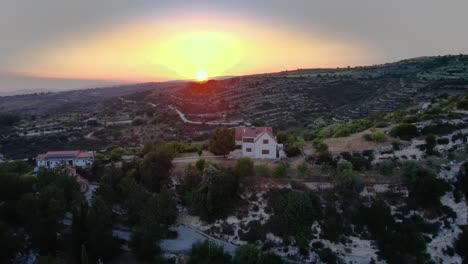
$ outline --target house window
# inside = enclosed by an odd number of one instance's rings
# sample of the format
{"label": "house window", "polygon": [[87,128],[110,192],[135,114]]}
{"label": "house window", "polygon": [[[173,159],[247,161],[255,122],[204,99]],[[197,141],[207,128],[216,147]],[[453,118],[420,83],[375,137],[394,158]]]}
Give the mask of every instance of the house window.
{"label": "house window", "polygon": [[252,152],[252,149],[250,148],[246,148],[246,152]]}
{"label": "house window", "polygon": [[262,154],[265,155],[271,154],[270,153],[270,151],[268,150],[262,150]]}
{"label": "house window", "polygon": [[252,143],[254,142],[254,138],[243,138],[243,142]]}
{"label": "house window", "polygon": [[263,144],[269,144],[269,140],[268,139],[264,139],[263,142]]}

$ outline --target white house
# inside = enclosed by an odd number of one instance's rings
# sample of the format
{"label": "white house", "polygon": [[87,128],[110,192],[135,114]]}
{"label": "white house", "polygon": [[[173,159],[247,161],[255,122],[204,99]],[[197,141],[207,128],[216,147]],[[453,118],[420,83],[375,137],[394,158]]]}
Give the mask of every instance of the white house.
{"label": "white house", "polygon": [[235,127],[235,139],[236,145],[241,147],[242,151],[242,156],[250,157],[257,159],[275,159],[279,157],[279,153],[282,145],[277,143],[277,139],[273,134],[272,127]]}
{"label": "white house", "polygon": [[83,167],[89,166],[93,164],[95,155],[95,151],[84,151],[77,150],[73,151],[50,151],[44,154],[39,154],[36,158],[36,168],[45,167],[49,169],[52,169],[58,166]]}

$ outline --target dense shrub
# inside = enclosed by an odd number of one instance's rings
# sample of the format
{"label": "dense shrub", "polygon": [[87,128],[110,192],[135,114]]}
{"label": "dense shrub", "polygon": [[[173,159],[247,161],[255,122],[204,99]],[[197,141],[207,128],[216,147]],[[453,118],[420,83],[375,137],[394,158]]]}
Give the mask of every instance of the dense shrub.
{"label": "dense shrub", "polygon": [[387,141],[386,140],[386,136],[384,132],[380,131],[373,131],[369,134],[364,134],[363,137],[366,141],[383,142]]}
{"label": "dense shrub", "polygon": [[457,176],[457,181],[456,186],[457,190],[458,190],[464,193],[467,198],[468,196],[468,162],[464,162],[466,163],[462,164],[459,172]]}
{"label": "dense shrub", "polygon": [[378,169],[381,174],[387,176],[392,175],[394,169],[394,165],[392,161],[387,161],[389,160],[381,162],[378,166]]}
{"label": "dense shrub", "polygon": [[254,164],[252,160],[248,157],[240,157],[236,162],[235,167],[235,171],[239,177],[246,177],[253,176],[254,174]]}
{"label": "dense shrub", "polygon": [[259,164],[255,166],[255,175],[258,177],[270,177],[271,175],[271,171],[268,165],[266,164]]}
{"label": "dense shrub", "polygon": [[436,138],[431,134],[429,134],[426,138],[426,153],[429,155],[434,155],[435,153],[434,148],[436,147],[437,143]]}
{"label": "dense shrub", "polygon": [[465,262],[468,261],[468,231],[466,227],[465,227],[462,229],[463,231],[459,236],[455,242],[455,251],[462,257],[463,261],[463,263],[467,263]]}
{"label": "dense shrub", "polygon": [[314,221],[321,215],[321,209],[318,197],[314,195],[301,192],[284,189],[273,189],[267,193],[268,203],[267,209],[272,211],[273,214],[266,224],[269,231],[282,237],[295,236],[302,235],[309,238],[311,232],[310,227]]}
{"label": "dense shrub", "polygon": [[429,125],[427,126],[422,129],[421,133],[425,135],[431,134],[438,135],[450,134],[456,130],[466,128],[468,125],[466,124],[457,124],[441,123],[437,123],[439,124]]}
{"label": "dense shrub", "polygon": [[302,177],[306,177],[308,175],[309,171],[309,169],[308,165],[305,161],[301,163],[297,166],[297,170],[300,176]]}
{"label": "dense shrub", "polygon": [[446,138],[439,138],[437,141],[438,144],[441,145],[446,145],[450,143],[450,139]]}
{"label": "dense shrub", "polygon": [[391,129],[390,135],[394,137],[398,137],[404,140],[409,140],[418,135],[418,131],[416,127],[416,126],[406,123],[402,123]]}
{"label": "dense shrub", "polygon": [[359,209],[355,219],[355,226],[364,225],[367,229],[376,243],[379,250],[379,255],[389,263],[425,263],[431,259],[426,252],[426,237],[422,232],[432,231],[435,227],[427,223],[417,216],[405,218],[397,223],[391,213],[390,208],[381,201],[376,201],[369,207],[363,206]]}
{"label": "dense shrub", "polygon": [[215,130],[213,135],[209,143],[209,150],[216,155],[221,155],[226,156],[231,151],[235,149],[234,131],[233,133],[233,131],[229,129],[224,127],[220,127]]}
{"label": "dense shrub", "polygon": [[212,165],[210,165],[204,169],[202,181],[198,187],[188,194],[188,200],[192,213],[200,216],[205,221],[211,222],[217,219],[226,217],[234,209],[238,199],[237,194],[239,186],[238,178],[231,168],[219,169]]}
{"label": "dense shrub", "polygon": [[275,167],[274,171],[273,172],[273,176],[277,178],[283,178],[287,176],[288,176],[289,163],[288,163],[285,161],[280,161]]}
{"label": "dense shrub", "polygon": [[7,114],[0,114],[0,128],[12,126],[20,121],[21,119],[19,116]]}
{"label": "dense shrub", "polygon": [[468,110],[468,98],[466,98],[462,100],[457,103],[457,108],[463,110]]}
{"label": "dense shrub", "polygon": [[367,118],[365,119],[355,120],[351,121],[347,121],[340,123],[338,127],[334,130],[333,135],[333,137],[345,137],[350,135],[356,133],[363,131],[373,126],[373,122],[371,119]]}
{"label": "dense shrub", "polygon": [[434,172],[423,167],[413,162],[407,162],[404,166],[403,171],[403,175],[408,185],[410,191],[409,196],[410,198],[415,200],[417,205],[423,207],[432,207],[436,208],[441,206],[440,198],[446,191],[450,190],[450,186],[444,181],[437,178]]}
{"label": "dense shrub", "polygon": [[189,253],[190,257],[190,264],[217,264],[230,263],[231,258],[229,254],[225,252],[222,246],[218,246],[205,240],[204,242],[198,243],[192,246],[192,248]]}

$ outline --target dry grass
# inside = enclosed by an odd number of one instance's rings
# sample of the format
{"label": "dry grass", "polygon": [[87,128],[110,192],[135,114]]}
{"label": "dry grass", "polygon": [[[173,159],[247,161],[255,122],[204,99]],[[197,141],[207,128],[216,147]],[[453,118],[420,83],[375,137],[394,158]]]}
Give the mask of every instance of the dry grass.
{"label": "dry grass", "polygon": [[[370,129],[357,133],[351,135],[346,137],[332,138],[325,139],[324,143],[328,145],[330,153],[333,155],[337,155],[343,152],[361,151],[365,150],[391,146],[393,140],[403,144],[408,142],[386,135],[386,142],[380,142],[368,141],[363,138],[363,135],[371,133]],[[315,154],[315,149],[311,145],[307,145],[306,149],[309,154]],[[385,132],[390,131],[391,127],[387,127],[385,128],[375,128],[376,131],[380,131]]]}

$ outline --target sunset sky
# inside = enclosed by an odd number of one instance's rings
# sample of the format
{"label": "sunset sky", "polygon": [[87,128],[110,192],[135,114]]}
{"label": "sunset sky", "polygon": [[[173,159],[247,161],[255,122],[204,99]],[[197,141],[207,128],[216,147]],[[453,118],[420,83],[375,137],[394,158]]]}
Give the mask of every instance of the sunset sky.
{"label": "sunset sky", "polygon": [[233,1],[227,0],[210,1],[90,0],[73,1],[53,0],[30,1],[24,0],[5,0],[0,3],[0,91],[6,92],[36,89],[62,89],[85,88],[116,83],[158,81],[182,79],[194,79],[202,73],[209,77],[239,75],[305,68],[365,65],[389,62],[412,57],[431,55],[468,53],[468,37],[466,33],[468,0],[415,0],[411,1],[401,0],[386,1],[366,0],[343,1],[325,0],[294,0],[290,1],[266,0]]}

